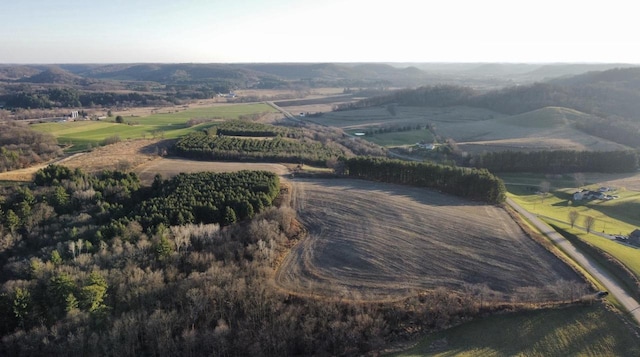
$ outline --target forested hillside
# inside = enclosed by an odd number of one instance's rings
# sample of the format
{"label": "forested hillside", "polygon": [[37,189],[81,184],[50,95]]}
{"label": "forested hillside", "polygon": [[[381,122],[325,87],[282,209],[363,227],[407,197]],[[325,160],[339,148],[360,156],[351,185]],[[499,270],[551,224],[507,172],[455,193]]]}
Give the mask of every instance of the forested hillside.
{"label": "forested hillside", "polygon": [[[603,72],[598,76],[591,74],[571,79],[544,82],[489,91],[480,91],[467,87],[447,85],[428,86],[415,89],[398,90],[389,94],[365,99],[358,102],[338,105],[336,110],[347,110],[391,103],[397,103],[403,105],[444,107],[461,105],[484,108],[506,114],[518,114],[549,106],[566,107],[592,114],[622,117],[635,120],[640,120],[638,113],[638,103],[640,99],[640,68],[618,69]],[[625,80],[614,80],[622,77]],[[600,78],[611,79],[605,81]]]}

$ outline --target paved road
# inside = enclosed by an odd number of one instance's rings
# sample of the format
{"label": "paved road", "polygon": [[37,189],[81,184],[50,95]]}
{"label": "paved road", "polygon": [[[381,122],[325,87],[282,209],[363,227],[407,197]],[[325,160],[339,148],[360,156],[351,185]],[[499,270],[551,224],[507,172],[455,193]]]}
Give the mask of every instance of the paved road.
{"label": "paved road", "polygon": [[580,251],[574,247],[571,243],[536,216],[527,211],[508,197],[507,203],[525,217],[543,233],[548,236],[551,240],[600,282],[607,290],[612,295],[629,311],[638,324],[640,324],[640,304],[621,287],[615,280],[608,271],[598,264],[587,257]]}

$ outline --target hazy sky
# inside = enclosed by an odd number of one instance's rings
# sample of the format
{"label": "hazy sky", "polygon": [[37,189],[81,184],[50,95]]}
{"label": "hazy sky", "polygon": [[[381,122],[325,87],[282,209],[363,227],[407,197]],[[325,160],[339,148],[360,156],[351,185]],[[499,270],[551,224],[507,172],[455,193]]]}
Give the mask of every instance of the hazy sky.
{"label": "hazy sky", "polygon": [[636,14],[629,1],[505,0],[311,0],[184,0],[5,0],[0,15],[0,63],[218,62],[611,62],[640,63],[640,39],[638,35]]}

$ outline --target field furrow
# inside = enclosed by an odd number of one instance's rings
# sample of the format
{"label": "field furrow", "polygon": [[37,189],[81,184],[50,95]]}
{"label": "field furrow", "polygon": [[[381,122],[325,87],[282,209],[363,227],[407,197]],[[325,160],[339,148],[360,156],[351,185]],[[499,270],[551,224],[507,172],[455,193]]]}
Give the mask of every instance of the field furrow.
{"label": "field furrow", "polygon": [[516,288],[527,287],[539,288],[548,298],[553,298],[553,292],[547,289],[561,280],[579,280],[570,269],[525,235],[517,225],[503,209],[467,201],[429,190],[357,180],[336,179],[332,180],[295,180],[292,199],[303,223],[309,229],[309,236],[299,243],[286,258],[276,274],[276,282],[285,289],[299,293],[333,296],[355,296],[366,299],[378,299],[399,297],[421,289],[444,287],[463,290],[470,284],[487,284],[491,289],[507,298]]}

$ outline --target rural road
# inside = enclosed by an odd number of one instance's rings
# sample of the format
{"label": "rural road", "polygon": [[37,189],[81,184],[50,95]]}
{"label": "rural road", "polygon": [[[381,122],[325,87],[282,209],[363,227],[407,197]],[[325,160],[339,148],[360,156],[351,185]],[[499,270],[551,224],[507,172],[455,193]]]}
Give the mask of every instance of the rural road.
{"label": "rural road", "polygon": [[631,314],[638,324],[640,324],[640,304],[622,288],[609,273],[601,266],[587,257],[567,240],[535,215],[529,212],[509,198],[507,198],[507,203],[532,223],[541,232],[547,236],[568,255],[585,269],[605,287],[609,293],[615,297],[625,308]]}

